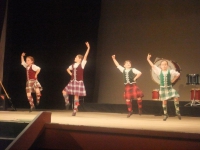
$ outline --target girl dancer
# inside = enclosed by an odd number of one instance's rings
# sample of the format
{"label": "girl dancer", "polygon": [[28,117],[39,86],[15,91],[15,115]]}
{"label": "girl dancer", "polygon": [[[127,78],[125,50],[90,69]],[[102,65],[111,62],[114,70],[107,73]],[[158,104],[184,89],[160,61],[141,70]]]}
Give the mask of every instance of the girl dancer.
{"label": "girl dancer", "polygon": [[68,109],[70,104],[68,95],[74,95],[74,109],[72,115],[72,116],[76,116],[76,114],[79,104],[79,96],[86,96],[86,92],[83,80],[83,74],[84,68],[87,62],[87,57],[89,53],[90,49],[90,46],[88,42],[86,42],[87,49],[85,55],[83,56],[79,54],[75,57],[75,63],[69,66],[67,70],[67,71],[71,77],[71,79],[67,86],[62,91],[64,99],[65,99],[65,103],[66,109]]}
{"label": "girl dancer", "polygon": [[33,98],[31,94],[32,93],[36,93],[37,105],[39,105],[40,101],[41,93],[39,92],[43,89],[42,88],[40,84],[37,79],[37,77],[41,69],[39,68],[41,67],[36,66],[34,63],[34,58],[31,56],[27,56],[26,59],[26,63],[24,59],[25,54],[24,51],[21,55],[21,63],[26,69],[27,75],[26,90],[27,96],[30,106],[30,112],[35,108]]}
{"label": "girl dancer", "polygon": [[153,64],[150,59],[151,57],[151,55],[149,53],[147,56],[147,60],[155,73],[155,74],[159,76],[160,82],[160,89],[159,94],[161,102],[162,100],[162,105],[164,113],[164,116],[163,121],[166,121],[169,116],[168,117],[167,108],[167,100],[171,99],[172,97],[174,100],[174,105],[176,110],[176,114],[178,117],[180,121],[181,119],[181,117],[179,107],[179,95],[176,90],[172,87],[172,84],[179,78],[180,74],[180,73],[174,70],[169,70],[168,67],[168,61],[166,60],[161,61],[160,68]]}
{"label": "girl dancer", "polygon": [[[140,90],[136,84],[136,80],[140,77],[142,73],[138,70],[134,68],[131,68],[131,62],[130,60],[126,60],[124,63],[124,67],[120,66],[115,57],[115,55],[112,55],[112,58],[114,63],[117,67],[123,74],[125,87],[124,96],[128,109],[128,113],[127,118],[129,118],[132,114],[133,113],[132,108],[132,99],[137,99],[139,113],[141,116],[142,110],[142,97],[144,96],[142,91]],[[136,75],[136,76],[134,75],[135,73]]]}

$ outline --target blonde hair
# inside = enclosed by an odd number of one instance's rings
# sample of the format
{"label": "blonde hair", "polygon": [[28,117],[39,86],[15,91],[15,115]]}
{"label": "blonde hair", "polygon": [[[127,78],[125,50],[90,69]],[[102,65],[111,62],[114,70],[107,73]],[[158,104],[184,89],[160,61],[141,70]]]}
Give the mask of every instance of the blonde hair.
{"label": "blonde hair", "polygon": [[83,55],[80,54],[76,55],[80,58],[79,59],[83,60],[81,59],[83,59]]}
{"label": "blonde hair", "polygon": [[34,58],[32,56],[28,56],[25,58],[29,58],[32,62],[33,61],[34,64]]}
{"label": "blonde hair", "polygon": [[125,59],[124,64],[127,62],[129,62],[131,65],[131,61],[130,60],[126,60]]}
{"label": "blonde hair", "polygon": [[163,59],[160,64],[163,62],[166,62],[168,66],[168,61],[164,59]]}

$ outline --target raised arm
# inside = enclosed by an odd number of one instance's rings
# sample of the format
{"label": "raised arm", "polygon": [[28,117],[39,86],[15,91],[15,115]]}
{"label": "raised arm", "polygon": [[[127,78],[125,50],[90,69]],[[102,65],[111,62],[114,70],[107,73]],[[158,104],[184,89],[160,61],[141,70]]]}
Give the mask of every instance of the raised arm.
{"label": "raised arm", "polygon": [[25,62],[24,58],[25,54],[24,51],[21,55],[21,63],[24,63]]}
{"label": "raised arm", "polygon": [[87,47],[87,49],[83,59],[84,60],[86,61],[87,60],[87,56],[88,56],[90,50],[90,46],[89,42],[85,42],[85,43]]}
{"label": "raised arm", "polygon": [[150,61],[151,55],[149,53],[147,56],[147,60],[151,67],[154,67],[154,65],[151,60]]}
{"label": "raised arm", "polygon": [[119,64],[116,59],[114,54],[113,56],[112,54],[112,58],[114,63],[118,68]]}

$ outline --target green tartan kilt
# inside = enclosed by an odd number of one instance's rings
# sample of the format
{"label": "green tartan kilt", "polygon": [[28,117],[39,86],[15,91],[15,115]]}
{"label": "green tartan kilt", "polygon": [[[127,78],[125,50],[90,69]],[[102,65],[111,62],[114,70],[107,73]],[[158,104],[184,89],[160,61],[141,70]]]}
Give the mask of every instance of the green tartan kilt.
{"label": "green tartan kilt", "polygon": [[180,97],[176,90],[171,87],[160,87],[160,89],[159,94],[161,102],[163,100],[168,100],[172,98],[179,97]]}

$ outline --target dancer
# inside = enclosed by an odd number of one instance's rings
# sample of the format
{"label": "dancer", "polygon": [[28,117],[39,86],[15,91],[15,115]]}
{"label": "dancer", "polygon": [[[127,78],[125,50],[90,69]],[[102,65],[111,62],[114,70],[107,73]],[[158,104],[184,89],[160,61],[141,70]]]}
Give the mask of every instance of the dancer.
{"label": "dancer", "polygon": [[149,53],[147,56],[147,60],[152,68],[155,74],[159,76],[160,82],[160,89],[159,94],[161,102],[162,100],[162,105],[164,113],[164,116],[163,121],[166,121],[169,116],[168,117],[167,108],[167,100],[171,99],[172,97],[174,100],[174,104],[176,112],[176,116],[177,115],[179,120],[181,120],[181,117],[179,107],[179,95],[176,90],[172,87],[172,84],[179,78],[180,74],[180,73],[174,70],[170,69],[168,69],[168,61],[166,60],[161,61],[160,66],[160,68],[153,64],[150,59],[151,57],[151,55]]}
{"label": "dancer", "polygon": [[[124,96],[128,109],[128,113],[127,118],[129,118],[132,114],[133,113],[132,106],[132,101],[133,99],[137,99],[138,106],[138,110],[140,115],[142,114],[142,97],[144,96],[142,91],[140,90],[136,84],[136,80],[140,77],[142,73],[138,70],[134,68],[131,68],[131,62],[130,60],[126,60],[124,63],[124,67],[120,66],[115,57],[115,55],[112,55],[112,58],[114,63],[117,67],[123,74],[125,87]],[[135,73],[136,75],[136,76],[134,75]]]}
{"label": "dancer", "polygon": [[31,93],[36,93],[37,105],[39,105],[40,101],[41,94],[42,88],[38,80],[37,81],[37,77],[41,69],[41,68],[35,65],[34,62],[34,58],[31,56],[27,56],[26,59],[26,63],[24,59],[25,54],[24,51],[21,55],[21,64],[26,68],[27,74],[26,90],[27,96],[30,106],[30,112],[35,108],[34,101],[32,96]]}
{"label": "dancer", "polygon": [[83,80],[83,71],[85,66],[87,62],[87,57],[89,53],[90,49],[90,46],[88,42],[86,42],[87,49],[85,55],[83,56],[79,54],[74,58],[75,63],[69,66],[67,70],[67,71],[71,77],[71,79],[67,86],[63,89],[62,93],[65,100],[65,103],[66,109],[69,109],[69,104],[70,106],[69,99],[69,95],[74,95],[74,107],[73,111],[72,116],[76,116],[76,114],[79,104],[79,96],[86,96],[86,92]]}

